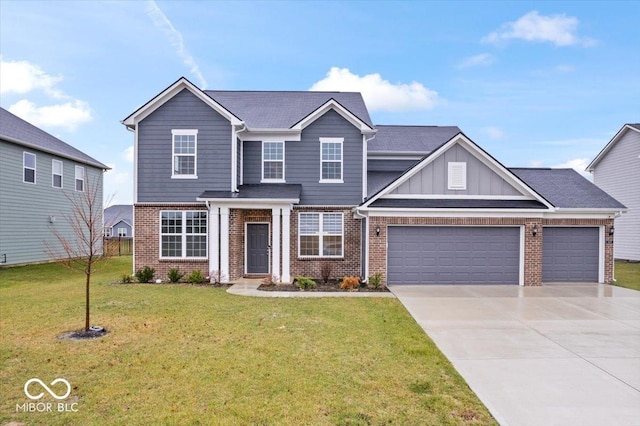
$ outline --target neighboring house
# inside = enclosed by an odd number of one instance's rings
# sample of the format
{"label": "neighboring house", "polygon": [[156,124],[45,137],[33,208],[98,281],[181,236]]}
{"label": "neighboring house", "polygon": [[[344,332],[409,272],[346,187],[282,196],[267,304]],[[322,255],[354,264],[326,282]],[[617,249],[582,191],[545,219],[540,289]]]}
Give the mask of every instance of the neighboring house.
{"label": "neighboring house", "polygon": [[319,277],[322,265],[330,264],[333,277],[382,275],[386,284],[496,283],[530,285],[561,281],[611,282],[613,265],[611,229],[615,215],[626,208],[571,169],[507,169],[455,127],[413,126],[374,126],[360,93],[326,92],[202,91],[183,77],[123,120],[123,124],[134,133],[134,218],[135,238],[134,268],[153,267],[162,279],[171,267],[220,273],[224,281],[233,281],[245,276],[273,275],[288,283],[298,275]]}
{"label": "neighboring house", "polygon": [[70,198],[87,189],[89,185],[99,184],[99,205],[102,206],[102,193],[103,173],[108,167],[55,137],[21,119],[0,107],[0,265],[10,265],[41,262],[52,260],[46,251],[46,244],[61,246],[53,232],[57,231],[71,240],[74,234],[66,218],[72,213],[73,207]]}
{"label": "neighboring house", "polygon": [[595,184],[625,205],[630,211],[615,219],[615,232],[614,257],[620,259],[640,261],[640,123],[624,125],[589,165],[586,169],[593,174]]}
{"label": "neighboring house", "polygon": [[104,234],[105,238],[133,238],[133,205],[114,205],[104,209]]}

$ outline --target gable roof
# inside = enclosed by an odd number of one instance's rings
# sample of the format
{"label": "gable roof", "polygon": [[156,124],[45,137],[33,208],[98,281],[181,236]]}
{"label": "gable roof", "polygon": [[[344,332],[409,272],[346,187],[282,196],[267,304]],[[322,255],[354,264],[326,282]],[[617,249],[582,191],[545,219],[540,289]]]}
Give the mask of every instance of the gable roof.
{"label": "gable roof", "polygon": [[111,169],[109,167],[70,145],[9,112],[3,108],[0,108],[0,139],[4,140],[30,148],[45,152],[105,170]]}
{"label": "gable roof", "polygon": [[373,127],[366,106],[360,93],[352,92],[323,92],[301,91],[233,91],[205,90],[206,94],[244,121],[250,129],[290,129],[330,101],[334,101],[372,129]]}
{"label": "gable roof", "polygon": [[128,116],[121,123],[130,128],[135,128],[138,122],[142,120],[182,90],[188,90],[197,97],[235,125],[242,124],[242,120],[226,109],[183,76],[175,82]]}
{"label": "gable roof", "polygon": [[606,155],[613,147],[624,135],[628,131],[635,131],[640,133],[640,123],[627,123],[621,128],[611,140],[605,146],[590,164],[586,168],[587,171],[592,172],[597,165]]}
{"label": "gable roof", "polygon": [[[515,189],[530,196],[535,200],[540,202],[548,208],[553,207],[547,200],[498,161],[467,137],[462,132],[458,132],[455,136],[438,147],[427,155],[419,162],[405,171],[395,179],[370,196],[366,201],[361,204],[361,207],[366,207],[371,205],[379,198],[397,188],[425,167],[455,144],[461,143],[474,155],[483,161],[490,169],[508,182],[513,185]],[[379,183],[388,176],[378,175]]]}
{"label": "gable roof", "polygon": [[104,210],[104,225],[107,227],[111,227],[121,221],[125,222],[131,227],[133,223],[133,205],[112,205]]}
{"label": "gable roof", "polygon": [[510,168],[511,171],[557,208],[568,209],[602,209],[625,210],[626,207],[588,180],[572,169],[530,168]]}
{"label": "gable roof", "polygon": [[456,126],[419,126],[397,125],[378,125],[374,127],[377,130],[376,137],[368,143],[367,149],[369,153],[381,152],[390,153],[417,153],[424,155],[433,151],[462,131]]}

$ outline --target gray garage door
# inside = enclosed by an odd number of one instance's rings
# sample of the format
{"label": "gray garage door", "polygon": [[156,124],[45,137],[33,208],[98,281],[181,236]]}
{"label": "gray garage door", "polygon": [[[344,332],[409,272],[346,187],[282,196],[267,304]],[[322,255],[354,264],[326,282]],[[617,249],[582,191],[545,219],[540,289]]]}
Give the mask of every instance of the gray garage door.
{"label": "gray garage door", "polygon": [[520,228],[468,227],[425,227],[391,226],[388,233],[388,284],[519,284],[519,248]]}
{"label": "gray garage door", "polygon": [[599,228],[579,228],[545,227],[543,231],[543,249],[542,282],[598,282],[599,253],[598,243],[599,239]]}

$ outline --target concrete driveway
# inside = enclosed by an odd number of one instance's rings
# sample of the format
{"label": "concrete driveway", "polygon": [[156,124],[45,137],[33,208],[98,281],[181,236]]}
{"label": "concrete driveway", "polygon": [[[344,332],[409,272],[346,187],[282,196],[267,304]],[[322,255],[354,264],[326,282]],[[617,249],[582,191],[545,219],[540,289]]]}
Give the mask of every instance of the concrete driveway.
{"label": "concrete driveway", "polygon": [[503,286],[394,286],[390,288],[463,377],[501,425],[528,425],[627,426],[640,425],[640,292],[617,287],[593,284],[556,284],[537,287]]}

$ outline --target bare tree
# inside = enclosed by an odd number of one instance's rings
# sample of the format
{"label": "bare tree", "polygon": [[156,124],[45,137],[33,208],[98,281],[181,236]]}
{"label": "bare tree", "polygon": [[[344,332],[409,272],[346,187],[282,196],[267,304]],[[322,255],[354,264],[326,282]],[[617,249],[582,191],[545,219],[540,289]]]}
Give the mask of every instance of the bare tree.
{"label": "bare tree", "polygon": [[104,264],[111,254],[103,249],[103,218],[102,187],[99,183],[99,179],[90,179],[87,173],[84,180],[82,191],[65,192],[65,197],[70,201],[70,211],[62,216],[69,227],[65,231],[51,227],[52,232],[55,236],[59,245],[55,245],[45,242],[46,251],[51,258],[61,265],[71,270],[84,272],[85,276],[85,331],[89,331],[90,325],[90,286],[92,273],[96,271],[99,264]]}

